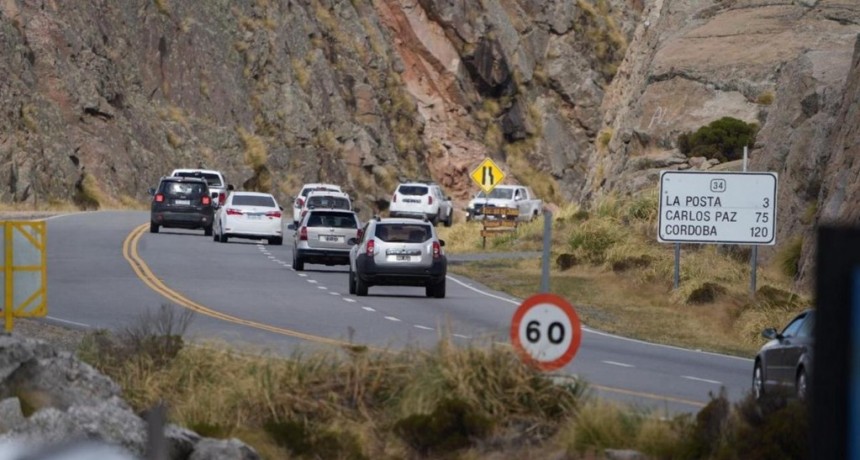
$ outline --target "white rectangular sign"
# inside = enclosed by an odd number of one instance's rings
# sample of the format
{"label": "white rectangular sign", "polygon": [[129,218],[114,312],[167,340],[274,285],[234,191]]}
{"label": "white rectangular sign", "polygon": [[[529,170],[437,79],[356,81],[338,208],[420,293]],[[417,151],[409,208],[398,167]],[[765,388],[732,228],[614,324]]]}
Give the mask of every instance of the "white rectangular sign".
{"label": "white rectangular sign", "polygon": [[721,172],[663,171],[660,176],[660,195],[658,241],[674,243],[709,243],[771,245],[775,244],[776,203],[777,193],[777,174],[769,172]]}

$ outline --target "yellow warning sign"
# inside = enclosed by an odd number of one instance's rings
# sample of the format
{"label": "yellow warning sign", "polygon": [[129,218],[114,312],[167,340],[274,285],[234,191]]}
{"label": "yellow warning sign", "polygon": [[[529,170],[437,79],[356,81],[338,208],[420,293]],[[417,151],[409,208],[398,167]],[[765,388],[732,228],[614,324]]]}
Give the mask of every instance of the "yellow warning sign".
{"label": "yellow warning sign", "polygon": [[471,177],[485,193],[489,193],[495,186],[502,182],[505,176],[504,172],[489,158],[487,158],[471,173]]}

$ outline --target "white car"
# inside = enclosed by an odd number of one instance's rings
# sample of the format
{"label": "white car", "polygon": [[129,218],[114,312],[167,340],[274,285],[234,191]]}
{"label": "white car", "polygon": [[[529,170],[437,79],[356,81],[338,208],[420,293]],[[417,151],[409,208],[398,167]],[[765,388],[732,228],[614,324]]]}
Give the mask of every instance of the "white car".
{"label": "white car", "polygon": [[260,240],[266,239],[270,245],[283,245],[283,237],[282,208],[271,194],[254,192],[234,191],[228,197],[224,205],[219,208],[214,219],[213,239],[222,243],[227,243],[229,238],[240,238]]}
{"label": "white car", "polygon": [[451,226],[453,219],[453,207],[451,198],[445,195],[439,185],[433,182],[408,182],[399,184],[393,195],[389,208],[389,217],[427,219],[435,225],[442,221],[446,227]]}
{"label": "white car", "polygon": [[308,195],[311,191],[326,191],[343,192],[340,186],[334,184],[320,183],[310,183],[304,185],[298,195],[294,198],[293,205],[293,214],[292,216],[293,224],[297,226],[300,220],[303,206]]}
{"label": "white car", "polygon": [[207,183],[213,200],[213,205],[217,208],[225,203],[228,193],[234,189],[233,184],[228,184],[226,178],[220,171],[203,169],[176,169],[172,171],[171,176],[178,177],[195,177],[204,179]]}
{"label": "white car", "polygon": [[353,211],[351,199],[348,194],[342,192],[338,192],[327,190],[312,190],[304,200],[300,217],[300,222],[309,209],[320,208],[339,209]]}

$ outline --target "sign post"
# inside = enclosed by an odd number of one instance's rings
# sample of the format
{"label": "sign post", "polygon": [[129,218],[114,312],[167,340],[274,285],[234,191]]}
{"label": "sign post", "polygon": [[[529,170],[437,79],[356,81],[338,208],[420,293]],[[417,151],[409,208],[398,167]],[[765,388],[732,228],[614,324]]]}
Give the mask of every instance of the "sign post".
{"label": "sign post", "polygon": [[[486,248],[486,240],[488,236],[496,236],[499,232],[516,231],[519,212],[518,209],[484,207],[483,211],[484,217],[483,224],[483,228],[481,232],[482,240],[482,248]],[[486,196],[505,178],[505,174],[492,159],[486,157],[470,175],[471,179],[480,187]],[[488,220],[487,216],[492,216],[499,220]]]}
{"label": "sign post", "polygon": [[582,333],[581,322],[572,305],[557,295],[542,293],[526,298],[513,315],[510,333],[512,345],[525,361],[544,371],[552,371],[563,367],[573,359],[581,345]]}

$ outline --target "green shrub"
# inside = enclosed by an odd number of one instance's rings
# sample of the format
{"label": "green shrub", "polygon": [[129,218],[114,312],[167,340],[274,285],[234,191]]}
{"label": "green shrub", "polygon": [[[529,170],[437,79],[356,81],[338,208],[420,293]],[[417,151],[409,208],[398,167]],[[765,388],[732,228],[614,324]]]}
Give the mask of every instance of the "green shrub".
{"label": "green shrub", "polygon": [[710,159],[717,159],[721,162],[735,160],[742,158],[744,145],[751,148],[754,144],[758,128],[756,123],[748,123],[732,117],[724,117],[700,128],[695,133],[687,132],[679,135],[677,142],[679,150],[689,157],[700,156]]}
{"label": "green shrub", "polygon": [[337,432],[319,427],[312,428],[308,423],[294,420],[281,421],[269,420],[264,423],[264,431],[274,440],[276,444],[287,449],[297,456],[312,458],[331,458],[361,460],[368,458],[362,451],[360,443],[352,433]]}
{"label": "green shrub", "polygon": [[434,453],[447,453],[468,447],[472,444],[473,440],[480,439],[488,435],[493,425],[492,419],[480,413],[466,402],[460,399],[445,399],[440,401],[433,412],[429,414],[414,414],[400,420],[395,424],[394,431],[399,436],[413,448],[423,454]]}
{"label": "green shrub", "polygon": [[791,240],[777,253],[777,260],[782,273],[792,278],[796,278],[799,273],[799,264],[802,253],[803,243],[803,237],[796,237]]}
{"label": "green shrub", "polygon": [[593,264],[598,265],[605,262],[607,251],[621,239],[620,231],[615,223],[605,219],[587,221],[573,229],[568,240],[569,246],[574,252],[574,255],[579,257]]}

